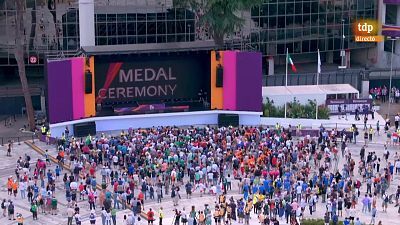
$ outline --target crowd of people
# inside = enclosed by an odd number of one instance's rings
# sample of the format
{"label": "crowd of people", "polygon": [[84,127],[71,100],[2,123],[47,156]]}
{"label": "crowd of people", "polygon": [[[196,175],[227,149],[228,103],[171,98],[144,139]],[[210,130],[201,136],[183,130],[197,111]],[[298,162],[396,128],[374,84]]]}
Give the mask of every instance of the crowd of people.
{"label": "crowd of people", "polygon": [[[354,156],[349,149],[350,141],[348,131],[328,130],[321,126],[318,137],[307,136],[300,138],[294,138],[295,131],[277,124],[274,128],[240,127],[215,128],[211,127],[195,128],[160,127],[147,129],[131,129],[122,132],[117,136],[109,136],[102,134],[96,137],[88,136],[82,140],[65,134],[57,142],[57,163],[53,165],[47,150],[44,159],[39,159],[34,168],[30,168],[30,158],[27,154],[24,159],[18,158],[15,175],[8,179],[7,186],[10,199],[20,197],[27,200],[31,206],[30,210],[34,219],[38,219],[38,214],[46,214],[57,215],[56,181],[63,183],[67,207],[68,225],[74,223],[81,224],[82,220],[80,209],[82,202],[87,202],[90,210],[89,218],[91,225],[96,223],[96,209],[101,209],[100,217],[103,225],[117,224],[116,214],[119,209],[129,209],[133,212],[124,216],[124,224],[135,225],[143,216],[151,225],[156,220],[161,225],[165,216],[162,208],[156,210],[145,206],[150,199],[162,204],[165,198],[172,199],[175,209],[174,224],[195,225],[230,224],[234,221],[250,225],[250,216],[256,216],[261,224],[270,225],[284,221],[289,224],[297,224],[307,215],[323,212],[325,223],[338,224],[339,219],[348,224],[352,221],[357,225],[361,225],[360,218],[355,217],[355,206],[362,203],[362,212],[371,216],[371,224],[375,224],[375,219],[379,208],[377,201],[382,201],[382,212],[386,211],[389,204],[395,202],[397,207],[400,193],[400,186],[395,192],[389,188],[395,174],[400,173],[400,157],[397,153],[390,157],[386,145],[383,154],[368,150],[367,144],[359,150],[359,156]],[[206,195],[215,196],[215,205],[211,202],[202,209],[197,205],[187,211],[179,206],[181,198],[191,198],[194,194],[200,197]],[[12,200],[4,199],[2,204],[3,214],[8,216],[10,220],[14,219],[14,208]],[[71,172],[64,170],[64,166],[69,167]],[[240,197],[228,197],[233,194]],[[322,202],[323,208],[317,208]]]}
{"label": "crowd of people", "polygon": [[384,85],[382,86],[380,86],[373,88],[370,89],[370,97],[374,99],[382,101],[384,103],[389,101],[392,103],[399,103],[400,99],[400,89],[394,86],[391,88],[390,97],[389,94],[389,88]]}

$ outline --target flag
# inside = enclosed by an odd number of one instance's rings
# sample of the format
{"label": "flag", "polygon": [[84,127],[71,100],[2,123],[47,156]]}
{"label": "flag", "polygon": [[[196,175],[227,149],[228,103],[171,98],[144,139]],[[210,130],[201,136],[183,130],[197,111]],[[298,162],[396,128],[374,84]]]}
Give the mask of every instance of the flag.
{"label": "flag", "polygon": [[321,72],[321,62],[319,48],[318,51],[318,71],[317,69],[319,75]]}
{"label": "flag", "polygon": [[287,54],[287,59],[291,66],[291,68],[293,72],[297,72],[297,70],[289,54]]}

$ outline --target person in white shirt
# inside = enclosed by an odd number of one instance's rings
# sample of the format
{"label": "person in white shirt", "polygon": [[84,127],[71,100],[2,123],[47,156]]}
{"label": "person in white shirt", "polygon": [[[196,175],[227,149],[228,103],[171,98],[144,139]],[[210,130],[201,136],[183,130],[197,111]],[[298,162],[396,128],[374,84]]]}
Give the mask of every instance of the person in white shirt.
{"label": "person in white shirt", "polygon": [[21,181],[19,185],[20,192],[22,200],[23,199],[27,198],[26,197],[26,187],[27,189],[26,184],[26,182],[22,180]]}
{"label": "person in white shirt", "polygon": [[106,212],[106,218],[105,216],[106,225],[111,225],[111,220],[112,216],[111,218],[111,212]]}
{"label": "person in white shirt", "polygon": [[118,165],[118,156],[114,155],[112,159],[113,161],[114,168],[116,169]]}
{"label": "person in white shirt", "polygon": [[135,225],[136,219],[132,213],[130,213],[127,218],[126,223],[126,225]]}
{"label": "person in white shirt", "polygon": [[400,160],[398,160],[395,162],[396,173],[397,175],[400,171]]}
{"label": "person in white shirt", "polygon": [[76,213],[74,217],[75,219],[75,221],[77,225],[81,225],[81,217],[79,213],[80,212]]}
{"label": "person in white shirt", "polygon": [[68,207],[67,211],[67,215],[68,219],[67,225],[72,225],[73,218],[75,213],[74,209],[72,207]]}

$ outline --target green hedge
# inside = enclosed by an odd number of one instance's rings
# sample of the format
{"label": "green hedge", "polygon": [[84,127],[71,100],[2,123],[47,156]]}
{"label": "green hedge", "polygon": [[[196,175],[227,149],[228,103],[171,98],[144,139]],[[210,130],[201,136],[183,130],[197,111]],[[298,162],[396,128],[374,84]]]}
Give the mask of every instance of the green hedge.
{"label": "green hedge", "polygon": [[[287,118],[295,118],[316,119],[315,114],[316,104],[314,101],[308,100],[308,103],[304,105],[300,104],[299,101],[294,98],[293,101],[287,103]],[[266,103],[263,103],[263,117],[284,117],[284,107],[279,107],[274,105],[273,100],[272,102],[268,97]],[[329,109],[323,105],[319,105],[318,108],[318,119],[329,119]]]}
{"label": "green hedge", "polygon": [[[301,225],[324,225],[324,220],[322,219],[306,219],[301,221]],[[339,225],[343,225],[343,221],[339,221],[338,224]],[[330,222],[331,225],[334,223]]]}

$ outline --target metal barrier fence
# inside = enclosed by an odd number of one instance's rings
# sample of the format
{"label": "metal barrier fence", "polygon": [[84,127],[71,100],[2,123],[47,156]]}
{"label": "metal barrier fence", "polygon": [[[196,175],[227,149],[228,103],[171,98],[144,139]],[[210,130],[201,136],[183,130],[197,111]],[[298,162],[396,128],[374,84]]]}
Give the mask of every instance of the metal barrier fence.
{"label": "metal barrier fence", "polygon": [[4,137],[0,137],[0,144],[1,146],[8,145],[6,144],[10,142],[13,143],[17,143],[19,145],[24,141],[31,140],[34,144],[35,140],[39,137],[34,133],[33,134],[27,135],[16,136]]}

